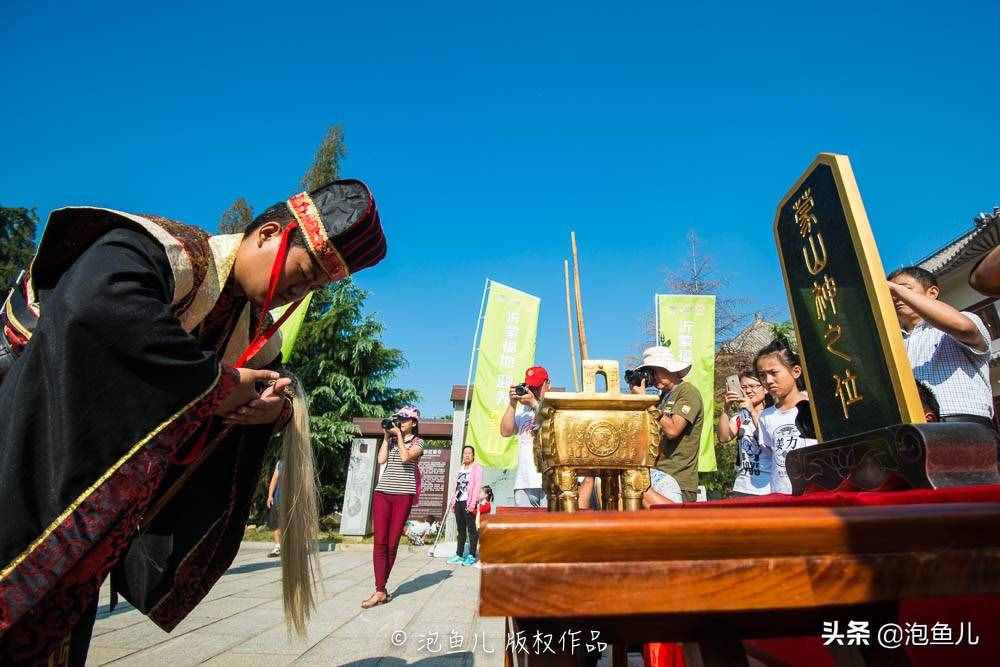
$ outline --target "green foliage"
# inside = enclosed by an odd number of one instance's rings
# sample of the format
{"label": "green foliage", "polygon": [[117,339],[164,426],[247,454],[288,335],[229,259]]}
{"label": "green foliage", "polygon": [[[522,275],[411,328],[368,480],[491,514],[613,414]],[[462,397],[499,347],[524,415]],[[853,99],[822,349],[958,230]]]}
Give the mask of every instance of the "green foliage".
{"label": "green foliage", "polygon": [[[357,431],[353,424],[353,417],[385,417],[404,405],[416,402],[419,395],[414,391],[390,387],[394,375],[406,364],[402,351],[384,346],[381,341],[383,326],[373,315],[364,312],[365,292],[347,279],[315,293],[312,299],[292,355],[285,363],[297,375],[306,391],[323,514],[341,507],[349,462],[350,447]],[[343,127],[338,124],[329,128],[301,182],[303,190],[312,190],[340,177],[340,161],[347,155]],[[273,467],[273,459],[263,472],[260,484],[264,498]],[[237,209],[240,199],[229,210]],[[263,512],[263,501],[257,511]]]}
{"label": "green foliage", "polygon": [[35,250],[34,238],[38,220],[35,209],[0,207],[0,301],[6,298],[10,287],[21,271],[27,268],[33,257]]}
{"label": "green foliage", "polygon": [[381,340],[384,327],[372,314],[363,312],[366,293],[349,279],[315,293],[288,366],[296,373],[306,390],[311,416],[310,423],[316,455],[324,512],[329,512],[341,503],[348,465],[351,442],[358,432],[351,421],[356,417],[385,417],[404,405],[416,402],[418,396],[415,391],[391,387],[392,378],[406,364],[402,351],[384,346]]}
{"label": "green foliage", "polygon": [[329,128],[315,155],[313,163],[303,176],[301,183],[302,188],[307,191],[316,189],[340,177],[340,162],[347,154],[342,125],[336,124]]}
{"label": "green foliage", "polygon": [[[699,480],[706,488],[706,494],[709,499],[726,498],[732,490],[736,476],[736,459],[738,442],[735,440],[728,443],[717,442],[715,446],[717,465],[717,471],[709,473],[700,473]],[[706,423],[705,427],[715,428],[715,424]]]}
{"label": "green foliage", "polygon": [[433,449],[449,449],[452,445],[452,440],[426,440],[424,444],[424,450]]}
{"label": "green foliage", "polygon": [[252,208],[249,204],[243,197],[239,197],[233,203],[223,214],[220,219],[219,234],[230,234],[243,233],[248,225],[252,222],[254,216]]}
{"label": "green foliage", "polygon": [[797,349],[797,345],[796,334],[794,326],[790,320],[786,320],[786,321],[772,325],[772,332],[776,340],[777,339],[783,339],[788,342],[793,351]]}

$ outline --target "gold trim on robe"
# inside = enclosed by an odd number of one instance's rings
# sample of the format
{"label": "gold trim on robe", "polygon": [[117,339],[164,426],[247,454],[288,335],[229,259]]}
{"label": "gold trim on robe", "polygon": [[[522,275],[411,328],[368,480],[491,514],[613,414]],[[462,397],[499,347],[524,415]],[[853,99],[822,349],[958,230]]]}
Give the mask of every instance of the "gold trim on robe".
{"label": "gold trim on robe", "polygon": [[0,582],[4,579],[58,528],[75,510],[124,464],[142,448],[178,418],[207,396],[217,386],[223,368],[220,366],[215,378],[208,388],[137,442],[130,447],[128,451],[91,485],[86,489],[59,515],[48,526],[25,550],[11,561],[0,573]]}

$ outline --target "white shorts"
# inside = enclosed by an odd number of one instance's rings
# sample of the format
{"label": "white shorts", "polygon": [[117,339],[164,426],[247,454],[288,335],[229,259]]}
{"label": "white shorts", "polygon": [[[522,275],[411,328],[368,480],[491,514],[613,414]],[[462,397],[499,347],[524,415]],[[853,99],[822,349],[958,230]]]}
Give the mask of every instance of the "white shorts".
{"label": "white shorts", "polygon": [[651,489],[663,496],[672,502],[679,503],[683,501],[682,493],[678,483],[674,477],[655,468],[650,468]]}

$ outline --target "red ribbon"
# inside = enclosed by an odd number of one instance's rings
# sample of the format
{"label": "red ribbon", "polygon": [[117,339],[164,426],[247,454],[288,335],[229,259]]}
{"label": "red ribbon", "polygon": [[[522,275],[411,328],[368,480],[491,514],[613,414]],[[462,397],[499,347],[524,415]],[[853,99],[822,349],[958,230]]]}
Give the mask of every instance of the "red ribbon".
{"label": "red ribbon", "polygon": [[[268,290],[260,314],[254,337],[235,363],[235,368],[244,367],[247,361],[258,353],[281,326],[302,302],[301,298],[286,309],[280,318],[267,329],[263,330],[266,316],[275,294],[288,253],[291,233],[299,226],[294,220],[283,231],[275,260],[272,266]],[[174,462],[183,465],[193,463],[206,449],[208,436],[212,429],[212,421],[204,425],[187,454],[174,456]],[[225,426],[219,433],[215,440],[222,440],[233,426]]]}
{"label": "red ribbon", "polygon": [[286,260],[289,247],[291,233],[298,228],[298,223],[293,221],[283,230],[277,255],[272,266],[268,291],[262,306],[259,320],[254,338],[240,356],[235,364],[236,368],[244,367],[247,361],[258,353],[274,334],[303,301],[300,299],[286,309],[282,316],[265,331],[262,331],[266,317],[273,299]]}

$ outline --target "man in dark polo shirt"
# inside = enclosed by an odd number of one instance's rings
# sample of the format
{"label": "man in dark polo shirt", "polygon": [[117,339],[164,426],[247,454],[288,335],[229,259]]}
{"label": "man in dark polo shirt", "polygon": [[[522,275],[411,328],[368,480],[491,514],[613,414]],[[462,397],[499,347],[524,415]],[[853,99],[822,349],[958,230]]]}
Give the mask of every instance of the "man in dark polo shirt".
{"label": "man in dark polo shirt", "polygon": [[[645,506],[675,502],[693,502],[697,500],[698,477],[698,454],[703,425],[703,402],[698,388],[683,379],[691,369],[691,363],[675,360],[668,347],[656,346],[645,349],[641,368],[647,368],[651,371],[654,385],[661,393],[659,425],[662,433],[661,447],[656,467],[650,470],[651,486],[642,497]],[[631,387],[632,392],[639,394],[645,393],[646,386],[644,379],[640,385]]]}

